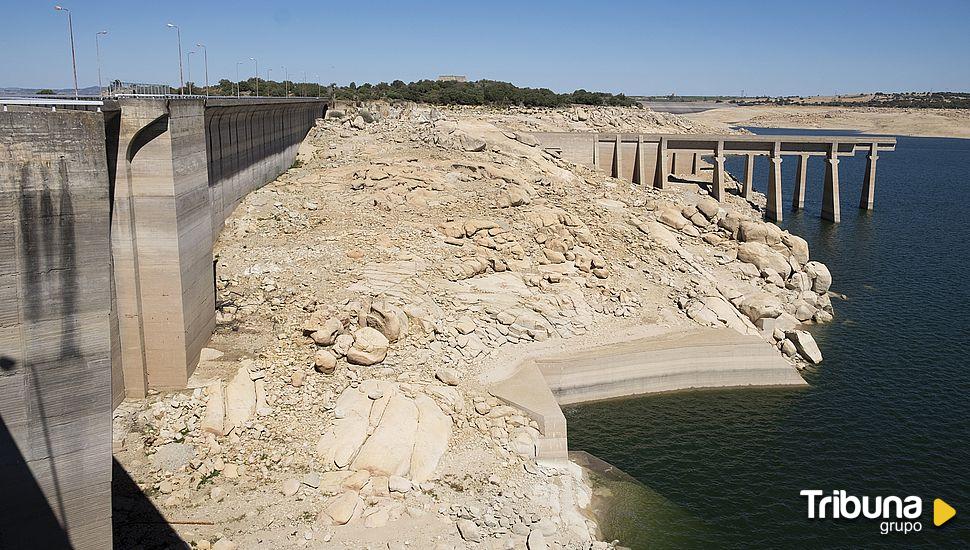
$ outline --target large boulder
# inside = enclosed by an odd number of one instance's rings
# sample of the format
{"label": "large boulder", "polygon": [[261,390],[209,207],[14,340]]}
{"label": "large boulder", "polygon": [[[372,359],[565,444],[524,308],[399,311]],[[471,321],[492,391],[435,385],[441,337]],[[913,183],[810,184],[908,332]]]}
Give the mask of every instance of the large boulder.
{"label": "large boulder", "polygon": [[780,253],[774,250],[767,245],[760,242],[745,242],[738,246],[738,260],[755,265],[759,270],[763,271],[769,269],[779,274],[785,279],[791,274],[792,269],[786,257]]}
{"label": "large boulder", "polygon": [[801,356],[813,364],[819,364],[822,360],[822,355],[813,337],[809,332],[801,330],[795,330],[787,333],[786,337],[794,343],[797,350]]}
{"label": "large boulder", "polygon": [[333,521],[336,525],[343,525],[349,522],[354,516],[362,511],[365,505],[363,501],[355,491],[347,491],[330,500],[325,507],[324,511]]}
{"label": "large boulder", "polygon": [[743,219],[737,212],[729,212],[726,216],[722,217],[718,220],[718,226],[730,233],[732,238],[736,239],[739,238],[740,225]]}
{"label": "large boulder", "polygon": [[225,423],[224,430],[227,434],[232,428],[244,425],[254,414],[256,410],[256,389],[255,384],[247,367],[240,367],[236,374],[226,387],[225,392]]}
{"label": "large boulder", "polygon": [[408,316],[399,308],[390,304],[385,300],[381,300],[373,303],[370,310],[366,316],[366,326],[374,328],[381,332],[385,336],[389,342],[395,342],[408,333]]}
{"label": "large boulder", "polygon": [[666,207],[661,210],[658,217],[660,222],[673,228],[681,231],[689,222],[683,215],[680,209],[673,207]]}
{"label": "large boulder", "polygon": [[347,466],[355,457],[367,437],[368,424],[372,403],[366,394],[355,388],[347,388],[339,395],[334,408],[335,420],[333,428],[324,434],[320,439],[317,445],[317,450],[326,463],[335,465],[339,468]]}
{"label": "large boulder", "polygon": [[765,228],[765,224],[761,222],[752,220],[745,220],[740,222],[738,230],[738,240],[745,242],[757,242],[766,243],[766,238],[767,232]]}
{"label": "large boulder", "polygon": [[535,147],[541,144],[540,143],[539,140],[534,136],[530,134],[518,132],[514,134],[514,139],[522,143],[531,147]]}
{"label": "large boulder", "polygon": [[356,476],[364,478],[359,484],[354,485],[342,478],[324,484],[360,489],[369,475],[388,477],[393,475],[408,478],[417,483],[433,478],[439,462],[448,446],[452,430],[452,418],[444,413],[436,401],[424,394],[418,392],[413,398],[404,394],[396,383],[370,379],[363,382],[356,388],[347,388],[340,395],[334,408],[335,424],[319,440],[317,449],[325,465],[356,470]]}
{"label": "large boulder", "polygon": [[225,395],[221,378],[209,384],[205,390],[208,398],[204,415],[201,424],[202,430],[206,432],[221,436],[226,435],[227,431],[225,428]]}
{"label": "large boulder", "polygon": [[465,152],[480,152],[485,150],[487,144],[484,140],[462,133],[458,137],[460,146]]}
{"label": "large boulder", "polygon": [[415,446],[415,437],[418,427],[418,409],[414,401],[402,394],[395,394],[390,398],[375,430],[362,446],[352,465],[354,469],[368,471],[375,475],[392,475],[407,476],[411,467],[411,456]]}
{"label": "large boulder", "polygon": [[719,205],[718,201],[710,197],[702,197],[697,204],[697,210],[708,220],[713,220],[717,214],[719,209]]}
{"label": "large boulder", "polygon": [[347,351],[346,360],[353,364],[366,366],[378,363],[385,359],[388,349],[389,342],[387,337],[379,331],[371,327],[362,327],[354,332],[354,345]]}
{"label": "large boulder", "polygon": [[738,234],[738,240],[746,242],[758,242],[770,245],[775,245],[781,243],[782,235],[782,230],[772,223],[751,220],[745,220],[740,223]]}
{"label": "large boulder", "polygon": [[318,372],[326,374],[331,374],[335,371],[337,362],[337,356],[332,350],[321,349],[314,355],[314,367]]}
{"label": "large boulder", "polygon": [[791,290],[795,290],[801,292],[811,290],[813,282],[809,275],[803,272],[794,272],[786,283],[785,287]]}
{"label": "large boulder", "polygon": [[798,319],[789,313],[785,312],[776,317],[762,317],[754,324],[764,336],[770,336],[774,334],[774,330],[778,329],[785,333],[795,328],[799,323]]}
{"label": "large boulder", "polygon": [[782,237],[782,243],[790,250],[791,254],[797,261],[801,265],[805,265],[809,260],[809,247],[806,240],[798,236],[788,233],[784,233]]}
{"label": "large boulder", "polygon": [[813,281],[812,289],[817,293],[821,294],[827,292],[831,286],[832,282],[832,277],[827,267],[822,263],[815,261],[805,263],[805,271]]}
{"label": "large boulder", "polygon": [[777,317],[784,312],[784,308],[779,299],[772,295],[764,292],[758,292],[745,297],[741,302],[739,306],[740,311],[750,319],[754,323],[763,318],[768,317]]}
{"label": "large boulder", "polygon": [[672,250],[679,248],[679,243],[675,235],[669,230],[657,221],[650,220],[645,222],[641,222],[637,224],[638,228],[656,242]]}
{"label": "large boulder", "polygon": [[311,333],[311,337],[317,345],[326,346],[332,345],[338,335],[344,331],[344,326],[340,320],[335,317],[330,317],[319,326]]}
{"label": "large boulder", "polygon": [[447,449],[452,429],[451,417],[443,413],[435,401],[420,393],[414,399],[418,412],[418,424],[414,440],[414,444],[410,462],[410,476],[413,481],[418,482],[426,481],[432,477],[441,457]]}

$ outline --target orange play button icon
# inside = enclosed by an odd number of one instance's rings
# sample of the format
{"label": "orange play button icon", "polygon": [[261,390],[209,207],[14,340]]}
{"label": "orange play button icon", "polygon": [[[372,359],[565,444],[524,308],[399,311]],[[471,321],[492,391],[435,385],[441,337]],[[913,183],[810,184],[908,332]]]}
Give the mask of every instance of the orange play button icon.
{"label": "orange play button icon", "polygon": [[933,522],[935,526],[939,527],[955,516],[957,510],[941,499],[937,498],[934,500],[933,511]]}

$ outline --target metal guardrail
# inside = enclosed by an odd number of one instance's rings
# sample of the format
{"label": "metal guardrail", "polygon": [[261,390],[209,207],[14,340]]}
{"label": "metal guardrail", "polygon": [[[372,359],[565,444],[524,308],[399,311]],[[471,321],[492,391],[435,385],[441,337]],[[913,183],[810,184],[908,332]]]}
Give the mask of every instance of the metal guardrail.
{"label": "metal guardrail", "polygon": [[105,102],[98,99],[75,99],[43,97],[0,97],[0,109],[4,112],[8,112],[8,106],[14,105],[38,107],[50,107],[52,111],[56,111],[58,107],[70,109],[93,110],[100,111]]}
{"label": "metal guardrail", "polygon": [[53,112],[59,108],[80,110],[101,111],[107,102],[109,108],[114,108],[117,99],[202,100],[209,106],[228,106],[236,104],[273,103],[300,103],[328,101],[329,98],[259,96],[217,96],[166,94],[118,94],[101,98],[89,97],[76,98],[41,96],[0,97],[0,111],[7,112],[8,106],[49,107]]}
{"label": "metal guardrail", "polygon": [[42,97],[0,97],[0,104],[19,105],[73,105],[98,106],[103,105],[103,101],[98,99],[69,99]]}

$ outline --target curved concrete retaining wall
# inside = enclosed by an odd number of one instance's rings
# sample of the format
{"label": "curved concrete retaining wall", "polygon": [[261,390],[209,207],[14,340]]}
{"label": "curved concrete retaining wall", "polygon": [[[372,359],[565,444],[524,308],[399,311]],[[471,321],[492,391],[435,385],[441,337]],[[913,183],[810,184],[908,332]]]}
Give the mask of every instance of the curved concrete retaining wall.
{"label": "curved concrete retaining wall", "polygon": [[554,355],[528,360],[510,377],[489,387],[492,394],[524,410],[538,423],[542,434],[536,449],[537,458],[558,460],[567,458],[566,422],[560,404],[572,404],[628,396],[687,389],[756,386],[806,386],[805,382],[790,363],[760,337],[740,334],[730,328],[712,329],[698,328],[631,340],[583,351]]}

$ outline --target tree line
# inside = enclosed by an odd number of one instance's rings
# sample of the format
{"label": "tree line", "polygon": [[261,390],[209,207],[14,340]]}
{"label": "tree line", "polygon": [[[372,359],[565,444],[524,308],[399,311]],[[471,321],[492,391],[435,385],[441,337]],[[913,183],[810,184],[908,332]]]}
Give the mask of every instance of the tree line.
{"label": "tree line", "polygon": [[[423,80],[407,83],[400,80],[375,84],[366,83],[359,85],[353,82],[345,86],[324,86],[316,83],[282,82],[260,79],[258,83],[259,96],[324,97],[354,101],[399,100],[441,105],[483,105],[543,107],[559,107],[572,104],[614,106],[629,106],[638,105],[637,101],[621,93],[592,92],[582,89],[569,93],[557,93],[545,88],[519,87],[507,82],[484,80],[469,82]],[[211,94],[229,96],[240,95],[248,96],[255,95],[257,83],[254,78],[236,83],[224,78],[209,90]],[[198,87],[193,84],[193,93],[204,93],[204,87]]]}

